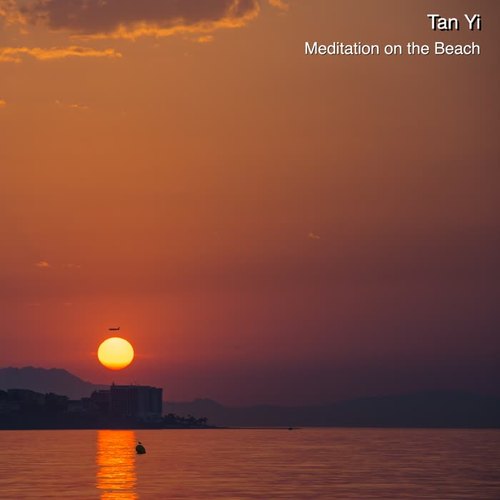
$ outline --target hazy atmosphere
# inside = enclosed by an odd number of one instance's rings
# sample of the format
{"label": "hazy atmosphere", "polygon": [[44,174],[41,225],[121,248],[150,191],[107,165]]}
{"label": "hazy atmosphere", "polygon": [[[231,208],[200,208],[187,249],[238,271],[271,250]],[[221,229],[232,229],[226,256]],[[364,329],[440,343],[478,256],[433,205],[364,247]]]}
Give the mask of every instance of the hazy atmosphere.
{"label": "hazy atmosphere", "polygon": [[[84,0],[0,0],[0,366],[61,367],[92,383],[130,382],[163,386],[165,400],[183,400],[206,396],[228,404],[311,404],[370,395],[406,393],[419,390],[456,389],[500,395],[500,262],[500,171],[499,41],[500,3],[482,0],[473,3],[486,21],[484,31],[472,35],[484,48],[480,57],[320,58],[304,57],[304,42],[346,40],[372,42],[453,40],[453,44],[472,38],[471,33],[433,33],[425,15],[434,10],[450,15],[470,11],[470,1],[402,1],[398,0],[335,2],[328,0],[255,0],[157,1],[110,0],[88,6]],[[135,362],[123,372],[109,372],[96,361],[97,346],[116,325],[135,348]]]}

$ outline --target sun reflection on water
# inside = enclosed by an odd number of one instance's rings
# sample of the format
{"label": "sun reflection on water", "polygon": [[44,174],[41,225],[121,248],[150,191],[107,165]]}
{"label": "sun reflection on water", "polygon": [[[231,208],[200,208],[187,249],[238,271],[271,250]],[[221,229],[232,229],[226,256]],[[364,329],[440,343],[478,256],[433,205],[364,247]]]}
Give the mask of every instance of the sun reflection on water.
{"label": "sun reflection on water", "polygon": [[136,439],[135,432],[128,430],[124,431],[106,430],[100,430],[97,435],[97,489],[100,491],[102,500],[137,500],[138,496],[135,490],[137,482],[137,478],[135,468],[135,451]]}

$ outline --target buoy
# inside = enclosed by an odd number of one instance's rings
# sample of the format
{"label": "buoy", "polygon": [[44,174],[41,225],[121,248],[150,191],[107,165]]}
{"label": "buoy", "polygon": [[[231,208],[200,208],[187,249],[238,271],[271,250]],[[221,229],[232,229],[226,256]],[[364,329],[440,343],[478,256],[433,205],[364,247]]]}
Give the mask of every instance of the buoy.
{"label": "buoy", "polygon": [[145,448],[142,444],[143,443],[139,442],[138,443],[136,446],[136,453],[139,454],[144,454],[146,453],[146,449]]}

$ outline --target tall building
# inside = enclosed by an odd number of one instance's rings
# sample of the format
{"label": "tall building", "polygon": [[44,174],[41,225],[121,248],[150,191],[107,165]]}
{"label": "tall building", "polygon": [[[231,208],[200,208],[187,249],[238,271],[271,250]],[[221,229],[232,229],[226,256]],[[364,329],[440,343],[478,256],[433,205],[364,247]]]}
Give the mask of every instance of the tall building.
{"label": "tall building", "polygon": [[91,400],[101,413],[119,418],[126,417],[150,421],[160,420],[162,413],[162,405],[163,407],[162,397],[163,389],[149,386],[123,385],[117,385],[113,384],[109,390],[103,390],[94,392],[91,397]]}

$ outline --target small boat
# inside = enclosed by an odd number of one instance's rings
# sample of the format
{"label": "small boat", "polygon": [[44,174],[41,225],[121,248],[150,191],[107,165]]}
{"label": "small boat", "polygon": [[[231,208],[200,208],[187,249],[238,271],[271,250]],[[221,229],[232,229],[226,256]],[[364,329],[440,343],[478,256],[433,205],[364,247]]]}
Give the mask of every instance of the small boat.
{"label": "small boat", "polygon": [[141,442],[138,442],[135,449],[137,454],[145,454],[146,452],[146,450],[144,446]]}

